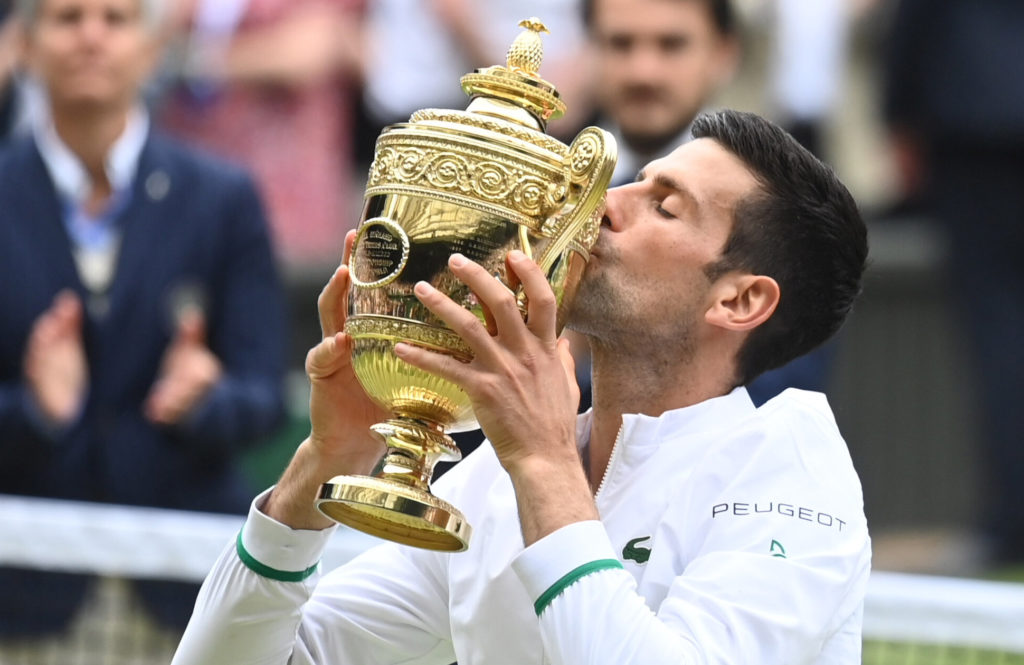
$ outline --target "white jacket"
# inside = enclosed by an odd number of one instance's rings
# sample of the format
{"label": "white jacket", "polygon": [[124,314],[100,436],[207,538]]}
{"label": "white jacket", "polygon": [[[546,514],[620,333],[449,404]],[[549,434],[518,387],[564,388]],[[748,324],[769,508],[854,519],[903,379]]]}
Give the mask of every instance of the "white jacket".
{"label": "white jacket", "polygon": [[[602,520],[568,525],[524,550],[512,486],[490,446],[483,446],[439,481],[434,491],[464,511],[475,530],[467,553],[437,553],[389,544],[371,550],[320,578],[283,582],[271,577],[298,577],[316,564],[330,532],[292,531],[253,508],[237,543],[226,550],[204,585],[173,665],[453,663],[462,665],[593,664],[860,664],[862,606],[870,564],[870,546],[859,481],[824,396],[790,389],[757,410],[742,387],[728,395],[657,417],[626,416],[596,501]],[[580,440],[589,437],[589,416],[579,420]]]}

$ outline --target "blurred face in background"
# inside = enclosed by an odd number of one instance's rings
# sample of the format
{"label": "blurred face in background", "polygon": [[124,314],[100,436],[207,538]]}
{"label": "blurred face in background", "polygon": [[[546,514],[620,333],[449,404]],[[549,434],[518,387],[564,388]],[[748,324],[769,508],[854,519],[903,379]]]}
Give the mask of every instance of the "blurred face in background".
{"label": "blurred face in background", "polygon": [[654,152],[683,131],[714,94],[734,73],[738,60],[738,46],[735,39],[721,34],[716,26],[708,3],[703,0],[594,0],[590,32],[597,55],[598,85],[597,95],[601,108],[619,127],[623,136],[636,150]]}
{"label": "blurred face in background", "polygon": [[136,103],[140,90],[155,63],[156,43],[154,31],[144,19],[139,0],[41,0],[34,18],[26,27],[26,60],[30,69],[46,89],[54,107],[84,111],[127,109]]}

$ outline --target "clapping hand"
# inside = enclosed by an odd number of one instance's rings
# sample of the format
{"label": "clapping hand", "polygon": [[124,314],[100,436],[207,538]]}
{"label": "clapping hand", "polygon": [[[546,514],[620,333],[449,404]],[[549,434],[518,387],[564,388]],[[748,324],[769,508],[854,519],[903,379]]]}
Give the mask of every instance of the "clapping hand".
{"label": "clapping hand", "polygon": [[80,412],[87,392],[89,377],[88,367],[83,340],[83,307],[77,296],[68,289],[57,294],[51,306],[37,318],[29,334],[25,353],[24,372],[29,391],[45,419],[52,424],[61,427],[68,425]]}
{"label": "clapping hand", "polygon": [[152,387],[144,405],[144,411],[148,419],[156,424],[171,425],[179,423],[192,412],[223,375],[223,368],[219,359],[208,347],[206,341],[206,322],[202,312],[197,306],[188,306],[180,313],[175,336],[164,353],[159,376]]}

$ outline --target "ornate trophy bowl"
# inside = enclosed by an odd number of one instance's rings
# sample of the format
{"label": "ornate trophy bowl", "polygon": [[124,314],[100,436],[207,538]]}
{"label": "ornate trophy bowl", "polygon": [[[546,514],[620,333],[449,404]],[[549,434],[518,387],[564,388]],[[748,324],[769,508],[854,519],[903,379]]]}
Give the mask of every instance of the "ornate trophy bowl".
{"label": "ornate trophy bowl", "polygon": [[553,86],[536,75],[542,55],[539,32],[547,30],[535,19],[528,19],[509,51],[507,65],[487,68],[462,77],[462,87],[473,98],[466,111],[427,109],[416,112],[408,122],[388,126],[379,137],[365,193],[365,205],[349,263],[352,284],[345,330],[353,339],[353,367],[364,390],[392,416],[370,428],[384,438],[388,449],[372,476],[337,476],[323,486],[316,505],[329,518],[374,535],[409,545],[444,551],[465,550],[472,530],[460,511],[430,493],[429,482],[436,462],[460,460],[460,452],[448,434],[477,427],[468,397],[459,386],[405,363],[392,352],[396,342],[404,341],[469,362],[473,354],[461,339],[417,300],[412,289],[419,280],[427,281],[483,320],[483,314],[471,291],[448,271],[448,258],[457,251],[480,264],[516,293],[525,313],[523,292],[507,273],[505,257],[512,248],[522,250],[542,267],[557,297],[559,331],[599,230],[605,192],[615,163],[615,146],[611,136],[599,128],[586,128],[568,146],[544,133],[547,119],[561,115],[565,108]]}

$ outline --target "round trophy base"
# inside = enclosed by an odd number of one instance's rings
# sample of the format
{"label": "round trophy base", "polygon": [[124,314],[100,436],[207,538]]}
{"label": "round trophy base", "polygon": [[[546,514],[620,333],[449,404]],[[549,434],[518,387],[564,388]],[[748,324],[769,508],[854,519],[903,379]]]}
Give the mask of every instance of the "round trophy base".
{"label": "round trophy base", "polygon": [[399,543],[431,550],[457,552],[467,549],[472,529],[461,513],[455,507],[424,490],[391,480],[365,476],[338,476],[323,485],[316,503],[319,510],[331,519],[366,533]]}

